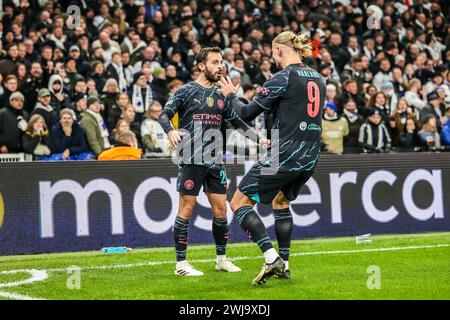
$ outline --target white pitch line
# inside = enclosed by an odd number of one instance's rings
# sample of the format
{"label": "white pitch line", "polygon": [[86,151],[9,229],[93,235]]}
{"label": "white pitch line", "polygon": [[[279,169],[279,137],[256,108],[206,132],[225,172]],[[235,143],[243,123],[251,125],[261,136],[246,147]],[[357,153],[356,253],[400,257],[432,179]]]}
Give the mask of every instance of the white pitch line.
{"label": "white pitch line", "polygon": [[15,293],[7,293],[9,292],[0,291],[0,297],[2,297],[15,300],[46,300],[44,299],[36,298],[29,296],[19,294]]}
{"label": "white pitch line", "polygon": [[[301,256],[322,255],[345,254],[375,252],[396,251],[407,250],[428,249],[437,248],[450,247],[450,244],[439,244],[435,245],[411,246],[400,247],[376,248],[369,249],[349,250],[324,251],[293,253],[289,256]],[[160,265],[173,264],[176,262],[174,261],[148,261],[150,262],[145,262],[130,264],[103,265],[79,267],[79,270],[95,270],[116,269],[129,268]],[[262,256],[242,256],[238,257],[234,257],[231,259],[235,261],[244,260],[251,260],[262,259]],[[193,263],[211,263],[217,261],[214,259],[198,259],[189,261]],[[68,268],[55,268],[51,269],[43,269],[43,271],[50,272],[67,272]]]}
{"label": "white pitch line", "polygon": [[[376,252],[393,251],[437,248],[450,247],[450,244],[440,244],[436,245],[413,246],[401,247],[379,248],[368,249],[352,250],[325,251],[294,253],[290,256],[301,256],[322,255],[345,254]],[[0,284],[0,287],[12,287],[27,283],[31,283],[46,280],[48,276],[47,272],[66,272],[74,266],[66,268],[40,269],[42,270],[28,269],[1,271],[0,274],[12,274],[16,273],[27,272],[31,274],[33,278],[12,283]],[[158,265],[173,264],[175,261],[149,261],[151,262],[146,262],[131,264],[104,265],[94,266],[79,267],[79,270],[89,270],[130,268],[137,267]],[[0,297],[17,300],[44,300],[41,299],[19,294],[0,291]],[[261,259],[261,256],[242,256],[233,258],[233,260],[250,260]],[[197,260],[190,260],[194,263],[210,263],[215,262],[215,259],[201,259]]]}

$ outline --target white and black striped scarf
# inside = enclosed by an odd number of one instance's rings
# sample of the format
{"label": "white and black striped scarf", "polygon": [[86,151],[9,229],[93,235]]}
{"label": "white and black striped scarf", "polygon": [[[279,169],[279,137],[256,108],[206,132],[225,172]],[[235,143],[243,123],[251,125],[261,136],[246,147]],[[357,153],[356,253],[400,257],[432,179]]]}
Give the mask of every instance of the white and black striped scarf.
{"label": "white and black striped scarf", "polygon": [[135,84],[133,86],[132,103],[135,108],[136,113],[145,113],[148,109],[150,105],[153,101],[153,96],[151,87],[148,84],[146,87],[146,95],[144,98],[142,95],[142,88]]}

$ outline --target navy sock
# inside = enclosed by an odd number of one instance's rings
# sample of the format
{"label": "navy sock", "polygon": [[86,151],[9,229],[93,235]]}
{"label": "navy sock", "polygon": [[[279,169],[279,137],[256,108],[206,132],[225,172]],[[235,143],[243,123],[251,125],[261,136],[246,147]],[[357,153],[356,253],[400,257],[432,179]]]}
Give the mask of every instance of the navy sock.
{"label": "navy sock", "polygon": [[215,241],[216,247],[216,254],[219,255],[226,255],[226,247],[228,240],[228,224],[227,217],[219,218],[213,217],[212,233]]}
{"label": "navy sock", "polygon": [[177,216],[175,221],[174,228],[174,237],[176,254],[177,262],[180,261],[186,260],[187,245],[189,221],[189,219],[185,219],[179,216]]}
{"label": "navy sock", "polygon": [[289,257],[290,251],[291,238],[293,229],[293,222],[292,215],[289,208],[279,210],[274,210],[275,224],[275,231],[279,249],[279,253],[281,257],[284,261],[288,261]]}
{"label": "navy sock", "polygon": [[265,227],[262,221],[258,215],[251,206],[244,206],[236,211],[236,216],[241,226],[245,232],[260,248],[263,253],[272,248],[273,248],[272,244],[268,235]]}

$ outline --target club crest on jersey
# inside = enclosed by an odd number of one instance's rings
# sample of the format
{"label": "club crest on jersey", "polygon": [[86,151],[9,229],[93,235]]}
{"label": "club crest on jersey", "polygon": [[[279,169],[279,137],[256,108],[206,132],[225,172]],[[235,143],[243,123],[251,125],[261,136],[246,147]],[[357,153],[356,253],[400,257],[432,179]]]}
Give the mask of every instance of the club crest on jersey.
{"label": "club crest on jersey", "polygon": [[303,122],[300,123],[299,128],[301,131],[305,131],[307,127],[307,123],[303,121]]}
{"label": "club crest on jersey", "polygon": [[195,184],[193,180],[186,180],[184,184],[185,189],[188,190],[192,190],[194,188]]}
{"label": "club crest on jersey", "polygon": [[206,100],[206,102],[208,106],[208,107],[212,107],[214,106],[214,102],[215,102],[213,97],[208,97]]}
{"label": "club crest on jersey", "polygon": [[264,96],[268,96],[270,92],[269,88],[266,87],[262,87],[261,90],[261,94]]}
{"label": "club crest on jersey", "polygon": [[217,102],[217,105],[219,109],[223,109],[224,105],[224,101],[221,99],[220,98]]}

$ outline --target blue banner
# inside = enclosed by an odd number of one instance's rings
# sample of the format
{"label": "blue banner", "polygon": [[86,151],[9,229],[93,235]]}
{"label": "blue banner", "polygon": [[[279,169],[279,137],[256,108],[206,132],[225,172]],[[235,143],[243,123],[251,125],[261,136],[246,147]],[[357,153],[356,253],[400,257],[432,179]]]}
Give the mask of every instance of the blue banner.
{"label": "blue banner", "polygon": [[[97,250],[110,246],[147,247],[173,246],[172,228],[178,209],[178,195],[176,191],[177,167],[169,160],[145,160],[130,162],[52,162],[14,163],[0,164],[0,255],[35,253]],[[399,154],[322,156],[314,175],[303,188],[300,195],[291,205],[294,222],[293,239],[321,237],[352,236],[368,233],[374,234],[423,232],[432,231],[450,231],[450,154]],[[189,244],[213,243],[211,212],[205,193],[200,193],[189,230]],[[227,173],[230,199],[250,163],[227,166]],[[230,225],[230,242],[249,241],[228,207],[228,214]],[[274,220],[270,206],[257,205],[256,207],[274,240]]]}

